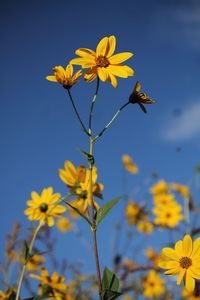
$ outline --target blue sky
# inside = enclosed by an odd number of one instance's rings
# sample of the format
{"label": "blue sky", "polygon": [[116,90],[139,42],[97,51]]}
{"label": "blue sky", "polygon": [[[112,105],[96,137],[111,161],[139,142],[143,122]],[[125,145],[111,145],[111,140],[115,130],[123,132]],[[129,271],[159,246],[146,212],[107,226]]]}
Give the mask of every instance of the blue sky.
{"label": "blue sky", "polygon": [[[129,153],[141,169],[137,177],[128,177],[127,189],[130,192],[156,169],[162,179],[187,183],[195,165],[199,164],[200,138],[200,91],[199,78],[200,56],[199,52],[200,44],[199,38],[200,28],[200,5],[198,0],[184,1],[144,1],[77,1],[20,1],[1,1],[0,6],[1,71],[0,76],[0,127],[1,141],[0,172],[1,218],[0,255],[3,257],[5,235],[10,231],[13,223],[17,218],[27,229],[28,223],[23,213],[32,190],[40,192],[44,187],[53,186],[54,190],[66,194],[67,190],[58,177],[58,169],[63,167],[65,160],[70,160],[76,165],[85,163],[77,148],[88,150],[88,141],[81,131],[71,107],[65,90],[58,85],[45,81],[45,76],[51,74],[51,69],[56,65],[67,65],[77,48],[84,47],[95,49],[98,42],[104,36],[115,35],[117,39],[117,52],[130,51],[135,55],[126,63],[135,70],[135,77],[126,79],[119,79],[119,86],[116,90],[107,83],[101,83],[99,95],[95,109],[94,126],[96,132],[106,124],[118,108],[127,100],[137,79],[142,83],[142,88],[151,98],[156,100],[156,104],[148,107],[147,116],[135,104],[126,108],[112,126],[95,145],[95,153],[96,163],[99,170],[99,181],[105,183],[104,199],[109,200],[123,193],[121,154]],[[88,120],[87,115],[95,87],[95,83],[87,84],[80,80],[79,85],[75,86],[72,91],[84,121]],[[63,248],[72,261],[79,255],[79,259],[86,260],[88,270],[93,270],[94,266],[84,249],[80,255],[78,239],[71,233],[64,243],[63,235],[58,242],[57,251],[63,255]],[[100,229],[99,242],[103,264],[109,263],[110,255],[110,246],[103,236],[106,229],[111,236],[113,224],[118,221],[123,206],[119,206]],[[80,223],[88,240],[89,233],[84,224]],[[181,152],[176,151],[177,147],[181,147]]]}

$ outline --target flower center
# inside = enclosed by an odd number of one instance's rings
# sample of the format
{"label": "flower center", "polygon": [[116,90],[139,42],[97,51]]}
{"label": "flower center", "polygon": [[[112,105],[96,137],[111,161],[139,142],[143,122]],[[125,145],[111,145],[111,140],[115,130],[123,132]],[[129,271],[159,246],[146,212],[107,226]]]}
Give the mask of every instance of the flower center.
{"label": "flower center", "polygon": [[46,203],[42,203],[39,208],[42,213],[45,213],[48,209],[48,205]]}
{"label": "flower center", "polygon": [[182,268],[187,269],[192,265],[192,260],[188,257],[182,257],[181,259],[180,257],[179,263]]}
{"label": "flower center", "polygon": [[110,64],[107,58],[101,55],[100,56],[96,58],[96,65],[99,67],[108,67],[109,63]]}
{"label": "flower center", "polygon": [[86,198],[87,200],[87,191],[82,191],[80,195],[81,198],[85,200]]}

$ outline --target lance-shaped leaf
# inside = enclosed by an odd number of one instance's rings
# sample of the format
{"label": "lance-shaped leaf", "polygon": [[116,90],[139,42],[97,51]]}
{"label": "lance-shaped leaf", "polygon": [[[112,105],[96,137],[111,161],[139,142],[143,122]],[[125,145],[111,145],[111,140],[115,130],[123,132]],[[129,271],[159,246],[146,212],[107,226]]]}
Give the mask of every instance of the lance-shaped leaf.
{"label": "lance-shaped leaf", "polygon": [[102,290],[100,294],[101,298],[101,300],[113,300],[119,297],[121,294],[122,293],[118,292],[119,286],[119,281],[116,275],[112,272],[106,267],[105,267],[102,280]]}
{"label": "lance-shaped leaf", "polygon": [[78,209],[69,203],[69,202],[65,200],[65,197],[64,197],[60,199],[62,200],[62,201],[75,211],[91,226],[92,226],[92,224],[90,220],[88,219],[90,218],[88,218]]}
{"label": "lance-shaped leaf", "polygon": [[114,206],[119,202],[122,197],[123,196],[120,196],[110,201],[104,205],[99,208],[97,212],[95,217],[96,225],[98,225],[105,217]]}

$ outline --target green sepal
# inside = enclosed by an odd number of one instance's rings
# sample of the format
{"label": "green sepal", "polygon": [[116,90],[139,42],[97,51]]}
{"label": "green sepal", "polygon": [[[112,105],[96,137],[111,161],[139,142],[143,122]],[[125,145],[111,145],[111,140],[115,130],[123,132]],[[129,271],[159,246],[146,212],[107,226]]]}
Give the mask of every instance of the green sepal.
{"label": "green sepal", "polygon": [[90,220],[88,219],[90,218],[88,218],[80,211],[75,207],[65,200],[66,197],[62,197],[64,198],[61,198],[61,202],[62,201],[75,211],[86,221],[87,221],[87,222],[92,228],[92,224]]}
{"label": "green sepal", "polygon": [[109,212],[122,198],[122,196],[120,196],[110,201],[104,205],[100,207],[96,213],[95,217],[96,225],[98,225],[105,217]]}

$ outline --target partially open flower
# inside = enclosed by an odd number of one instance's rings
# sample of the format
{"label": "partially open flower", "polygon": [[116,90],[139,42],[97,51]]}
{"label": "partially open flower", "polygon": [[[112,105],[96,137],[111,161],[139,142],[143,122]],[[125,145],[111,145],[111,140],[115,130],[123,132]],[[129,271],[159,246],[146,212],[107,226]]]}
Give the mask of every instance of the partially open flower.
{"label": "partially open flower", "polygon": [[75,84],[77,83],[78,79],[82,74],[82,71],[80,70],[73,75],[73,66],[70,64],[68,64],[65,70],[62,66],[55,66],[53,69],[53,71],[54,75],[48,76],[45,78],[50,81],[55,82],[62,84],[64,88],[69,89]]}
{"label": "partially open flower", "polygon": [[136,102],[140,106],[144,113],[147,113],[147,111],[143,104],[151,104],[155,103],[155,101],[149,98],[147,94],[142,92],[141,91],[141,84],[137,81],[133,91],[129,98],[129,103],[135,104]]}

